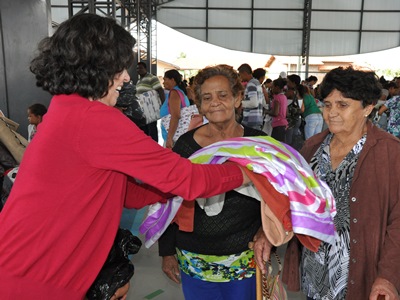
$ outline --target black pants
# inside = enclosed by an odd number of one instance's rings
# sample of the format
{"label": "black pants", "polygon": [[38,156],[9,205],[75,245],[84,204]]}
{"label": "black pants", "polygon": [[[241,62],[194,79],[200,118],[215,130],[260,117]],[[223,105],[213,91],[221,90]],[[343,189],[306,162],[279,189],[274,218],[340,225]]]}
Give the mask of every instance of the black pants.
{"label": "black pants", "polygon": [[158,136],[157,121],[150,123],[146,125],[139,127],[143,130],[145,134],[151,137],[154,141],[158,142]]}
{"label": "black pants", "polygon": [[276,126],[278,127],[274,127],[271,134],[271,137],[275,138],[277,140],[285,143],[286,141],[285,137],[286,135],[286,126]]}

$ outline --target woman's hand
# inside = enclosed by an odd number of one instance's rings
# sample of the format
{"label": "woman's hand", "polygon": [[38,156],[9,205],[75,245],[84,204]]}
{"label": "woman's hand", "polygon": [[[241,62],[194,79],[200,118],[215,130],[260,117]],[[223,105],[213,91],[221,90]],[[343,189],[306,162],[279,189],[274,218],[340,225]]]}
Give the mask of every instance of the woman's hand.
{"label": "woman's hand", "polygon": [[129,281],[127,284],[122,287],[118,289],[117,290],[114,295],[109,299],[111,300],[126,300],[128,292],[130,285]]}
{"label": "woman's hand", "polygon": [[172,149],[174,144],[172,138],[167,138],[166,142],[165,147],[169,149]]}
{"label": "woman's hand", "polygon": [[387,300],[398,300],[400,299],[399,294],[396,288],[392,283],[387,280],[379,277],[374,281],[369,298],[369,300],[378,300],[382,299]]}
{"label": "woman's hand", "polygon": [[175,256],[171,255],[172,256],[163,256],[162,259],[162,269],[165,274],[173,281],[179,284],[180,282],[180,271],[179,266],[177,260]]}
{"label": "woman's hand", "polygon": [[249,243],[249,248],[254,250],[254,254],[256,262],[262,274],[266,274],[266,269],[265,262],[269,260],[271,250],[273,246],[268,240],[262,228],[263,227],[261,227],[256,234],[253,239],[253,240],[254,241]]}

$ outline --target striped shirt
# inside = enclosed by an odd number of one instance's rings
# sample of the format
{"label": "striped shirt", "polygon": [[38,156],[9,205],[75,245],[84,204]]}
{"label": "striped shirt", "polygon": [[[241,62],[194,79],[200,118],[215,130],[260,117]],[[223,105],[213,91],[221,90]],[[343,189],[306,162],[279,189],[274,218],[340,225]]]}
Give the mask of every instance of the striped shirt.
{"label": "striped shirt", "polygon": [[[264,99],[264,95],[262,91],[262,87],[258,80],[253,78],[247,83],[244,95],[244,99],[242,100],[243,112],[243,117],[242,124],[256,129],[261,129],[263,122],[263,108],[262,104]],[[257,102],[255,104],[251,105],[251,99],[257,99]]]}
{"label": "striped shirt", "polygon": [[137,94],[141,94],[148,91],[152,90],[156,90],[160,88],[162,88],[161,84],[157,76],[154,75],[150,73],[147,73],[144,77],[140,78],[140,76],[136,84]]}

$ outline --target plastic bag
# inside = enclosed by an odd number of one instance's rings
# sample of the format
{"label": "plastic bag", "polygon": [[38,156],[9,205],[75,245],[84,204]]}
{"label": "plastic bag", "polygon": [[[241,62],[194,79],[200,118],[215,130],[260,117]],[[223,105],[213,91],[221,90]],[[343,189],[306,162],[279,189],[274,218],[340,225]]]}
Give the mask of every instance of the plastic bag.
{"label": "plastic bag", "polygon": [[125,83],[119,93],[119,96],[117,100],[116,107],[120,107],[125,115],[131,119],[136,125],[141,126],[146,125],[146,118],[144,112],[139,103],[138,99],[136,95],[136,86],[131,82],[127,82],[129,83]]}
{"label": "plastic bag", "polygon": [[88,300],[108,300],[113,296],[117,289],[123,286],[130,281],[134,273],[134,266],[128,256],[132,254],[136,254],[139,250],[142,244],[141,240],[132,234],[129,230],[120,228],[117,233],[115,240],[105,263],[96,279],[90,288],[86,295]]}
{"label": "plastic bag", "polygon": [[0,142],[0,173],[2,174],[7,170],[13,168],[18,164],[17,162],[9,151],[4,144]]}

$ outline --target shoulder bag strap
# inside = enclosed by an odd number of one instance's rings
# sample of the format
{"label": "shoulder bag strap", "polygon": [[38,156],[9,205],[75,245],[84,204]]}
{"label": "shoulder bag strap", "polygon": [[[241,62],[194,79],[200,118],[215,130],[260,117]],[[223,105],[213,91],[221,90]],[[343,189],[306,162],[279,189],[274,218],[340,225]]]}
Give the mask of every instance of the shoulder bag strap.
{"label": "shoulder bag strap", "polygon": [[[180,91],[176,89],[173,89],[169,92],[171,93],[172,91],[176,91],[178,94],[181,100],[181,108],[186,107],[186,102],[185,104],[183,93]],[[168,100],[168,113],[170,113],[169,102]]]}

